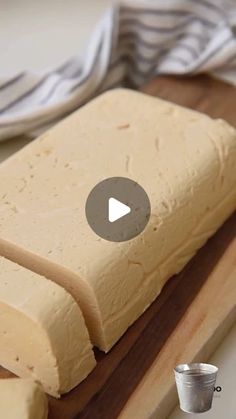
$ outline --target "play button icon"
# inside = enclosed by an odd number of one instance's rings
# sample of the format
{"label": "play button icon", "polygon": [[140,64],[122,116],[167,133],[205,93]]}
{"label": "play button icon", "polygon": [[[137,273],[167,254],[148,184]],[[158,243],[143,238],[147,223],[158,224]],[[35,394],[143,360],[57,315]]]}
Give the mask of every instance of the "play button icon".
{"label": "play button icon", "polygon": [[122,177],[112,177],[99,182],[91,191],[86,202],[85,212],[88,223],[94,232],[100,237],[109,241],[118,242],[126,241],[132,239],[143,231],[149,221],[151,209],[149,199],[144,189],[136,182],[130,179]]}
{"label": "play button icon", "polygon": [[131,212],[131,208],[120,201],[112,197],[110,198],[109,199],[108,216],[109,222],[114,222],[123,217]]}

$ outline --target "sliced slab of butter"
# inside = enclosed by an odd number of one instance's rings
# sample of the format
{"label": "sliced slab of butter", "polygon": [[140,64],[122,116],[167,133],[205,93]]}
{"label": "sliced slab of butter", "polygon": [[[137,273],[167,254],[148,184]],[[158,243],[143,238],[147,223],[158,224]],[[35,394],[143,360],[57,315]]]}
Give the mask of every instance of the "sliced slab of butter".
{"label": "sliced slab of butter", "polygon": [[56,397],[71,390],[86,377],[96,364],[84,320],[78,306],[70,294],[56,284],[2,257],[0,261],[0,364],[4,367],[20,377],[30,377],[40,382],[46,392]]}
{"label": "sliced slab of butter", "polygon": [[[65,287],[78,302],[84,314],[91,338],[94,344],[107,351],[158,295],[168,278],[181,270],[188,261],[234,210],[236,206],[236,131],[222,120],[213,120],[207,116],[146,95],[123,89],[117,89],[100,96],[53,128],[0,166],[0,253],[52,279]],[[138,236],[130,241],[119,243],[108,242],[96,236],[87,223],[85,213],[85,204],[90,191],[99,181],[114,176],[124,176],[136,181],[147,191],[151,204],[152,214],[146,229]]]}
{"label": "sliced slab of butter", "polygon": [[25,379],[12,378],[8,379],[0,379],[0,419],[47,419],[48,415],[48,404],[46,396],[41,387],[36,383],[30,379]]}

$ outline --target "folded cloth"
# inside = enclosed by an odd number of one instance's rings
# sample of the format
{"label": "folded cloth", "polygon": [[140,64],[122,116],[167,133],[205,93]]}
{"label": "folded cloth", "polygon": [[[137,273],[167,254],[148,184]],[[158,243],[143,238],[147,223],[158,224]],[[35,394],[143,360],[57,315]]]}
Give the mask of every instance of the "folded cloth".
{"label": "folded cloth", "polygon": [[211,72],[236,84],[236,0],[148,0],[138,1],[124,0],[109,9],[95,28],[85,53],[81,58],[72,58],[60,67],[44,74],[24,72],[12,78],[0,81],[0,140],[21,134],[28,134],[35,130],[52,123],[71,112],[99,93],[120,85],[127,85],[137,88],[155,76],[166,74],[194,74],[202,72]]}

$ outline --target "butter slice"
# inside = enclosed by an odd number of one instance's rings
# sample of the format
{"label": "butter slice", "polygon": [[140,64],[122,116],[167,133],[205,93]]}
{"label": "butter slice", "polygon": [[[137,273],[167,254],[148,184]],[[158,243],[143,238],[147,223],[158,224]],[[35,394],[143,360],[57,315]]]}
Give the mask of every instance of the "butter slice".
{"label": "butter slice", "polygon": [[17,379],[12,378],[8,379],[0,379],[0,419],[47,419],[48,415],[48,404],[46,396],[41,387],[36,383],[29,379]]}
{"label": "butter slice", "polygon": [[[123,89],[119,89],[103,94],[50,130],[0,166],[0,253],[11,259],[56,281],[68,290],[78,302],[84,314],[93,343],[105,351],[109,350],[125,331],[159,294],[166,281],[173,275],[179,272],[196,252],[230,215],[236,207],[236,131],[223,120],[213,120],[207,116],[149,96]],[[93,187],[102,180],[114,176],[125,176],[137,182],[146,190],[151,203],[152,213],[146,229],[138,236],[130,241],[119,243],[108,242],[96,236],[87,223],[85,215],[86,200]]]}
{"label": "butter slice", "polygon": [[40,382],[46,392],[56,397],[71,390],[86,377],[95,365],[95,361],[87,330],[80,309],[70,294],[56,284],[6,259],[1,257],[0,262],[0,364],[4,367],[20,377],[25,378],[29,377]]}

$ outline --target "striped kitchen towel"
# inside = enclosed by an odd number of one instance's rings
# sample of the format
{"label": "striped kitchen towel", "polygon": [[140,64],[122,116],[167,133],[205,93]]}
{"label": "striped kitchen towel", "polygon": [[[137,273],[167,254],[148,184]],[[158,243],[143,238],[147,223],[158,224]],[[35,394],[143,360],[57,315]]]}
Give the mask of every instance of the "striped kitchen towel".
{"label": "striped kitchen towel", "polygon": [[202,72],[210,72],[236,84],[236,0],[123,0],[109,9],[95,28],[83,58],[75,57],[64,63],[61,67],[42,74],[25,71],[10,79],[0,80],[0,140],[21,134],[28,134],[48,126],[77,108],[99,93],[117,86],[128,85],[137,88],[155,76],[165,74],[194,74]]}

